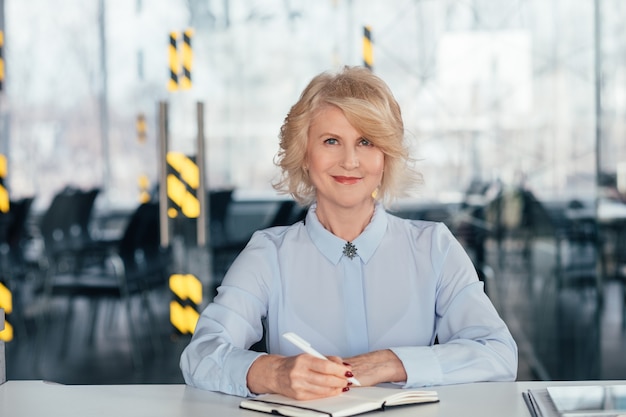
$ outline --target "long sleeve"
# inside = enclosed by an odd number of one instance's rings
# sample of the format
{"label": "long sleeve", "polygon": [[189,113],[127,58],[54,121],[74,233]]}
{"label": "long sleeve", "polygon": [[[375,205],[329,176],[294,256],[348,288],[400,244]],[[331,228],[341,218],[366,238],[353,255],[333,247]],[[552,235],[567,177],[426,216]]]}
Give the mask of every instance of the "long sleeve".
{"label": "long sleeve", "polygon": [[428,346],[408,346],[391,348],[402,361],[408,376],[405,387],[412,387],[451,384],[481,381],[509,381],[515,379],[517,371],[517,347],[507,327],[496,311],[483,289],[483,283],[479,282],[470,259],[461,246],[446,228],[440,225],[438,232],[433,233],[430,257],[437,279],[435,312],[436,316],[435,332],[438,343]]}
{"label": "long sleeve", "polygon": [[200,316],[192,340],[182,353],[180,364],[184,379],[187,384],[204,389],[242,396],[252,396],[247,387],[246,378],[248,370],[252,363],[261,353],[248,350],[251,345],[260,340],[263,334],[262,320],[267,313],[268,290],[266,281],[271,275],[272,264],[266,260],[270,258],[271,247],[261,235],[257,234],[251,240],[246,248],[231,267],[212,303],[207,306]]}

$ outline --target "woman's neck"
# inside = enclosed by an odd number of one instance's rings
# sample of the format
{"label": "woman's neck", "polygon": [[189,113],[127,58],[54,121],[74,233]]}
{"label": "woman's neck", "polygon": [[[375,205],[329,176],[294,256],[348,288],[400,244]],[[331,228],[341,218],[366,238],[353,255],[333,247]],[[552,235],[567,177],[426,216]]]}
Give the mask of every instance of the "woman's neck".
{"label": "woman's neck", "polygon": [[373,199],[370,204],[365,204],[356,208],[338,208],[334,205],[332,208],[323,206],[318,203],[316,210],[317,217],[323,227],[341,239],[351,242],[360,235],[370,222],[373,216],[375,208],[375,203]]}

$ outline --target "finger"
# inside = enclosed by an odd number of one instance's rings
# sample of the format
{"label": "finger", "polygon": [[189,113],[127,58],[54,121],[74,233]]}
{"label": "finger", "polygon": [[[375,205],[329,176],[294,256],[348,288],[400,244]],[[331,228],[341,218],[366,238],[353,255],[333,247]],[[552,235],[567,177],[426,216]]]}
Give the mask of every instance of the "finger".
{"label": "finger", "polygon": [[349,370],[342,364],[316,358],[309,355],[300,355],[294,358],[293,363],[293,367],[289,373],[289,378],[293,387],[304,389],[317,391],[329,388],[333,390],[342,389],[347,386],[346,375]]}
{"label": "finger", "polygon": [[335,356],[327,356],[328,360],[335,363],[340,364],[347,366],[347,365],[341,357]]}
{"label": "finger", "polygon": [[285,389],[288,396],[301,400],[308,399],[321,398],[339,395],[349,387],[345,379],[329,377],[325,375],[310,371],[309,372],[301,375],[295,376],[288,381]]}
{"label": "finger", "polygon": [[351,370],[349,366],[343,362],[341,358],[333,356],[327,358],[330,360],[323,360],[315,358],[312,358],[312,360],[309,364],[310,368],[315,371],[323,374],[334,375],[340,377],[346,373],[346,372]]}

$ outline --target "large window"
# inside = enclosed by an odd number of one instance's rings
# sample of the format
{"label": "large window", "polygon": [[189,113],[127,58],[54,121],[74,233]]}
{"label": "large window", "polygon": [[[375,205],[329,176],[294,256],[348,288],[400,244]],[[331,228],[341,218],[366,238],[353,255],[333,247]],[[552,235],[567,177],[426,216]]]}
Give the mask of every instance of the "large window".
{"label": "large window", "polygon": [[[208,180],[210,187],[229,186],[271,192],[269,183],[276,173],[272,160],[277,148],[277,134],[283,118],[305,84],[317,73],[344,65],[362,65],[362,27],[371,27],[374,59],[373,70],[390,84],[403,108],[407,131],[426,182],[419,198],[457,200],[472,182],[524,183],[540,195],[594,195],[599,170],[604,183],[614,184],[618,165],[626,160],[625,122],[626,110],[626,4],[620,0],[599,1],[599,17],[595,19],[594,0],[395,0],[387,3],[373,0],[327,0],[318,2],[252,1],[157,1],[146,2],[64,0],[60,2],[5,0],[7,88],[3,105],[3,148],[9,153],[11,190],[15,194],[49,194],[69,183],[81,186],[107,184],[110,200],[123,205],[135,204],[138,192],[135,179],[144,174],[157,181],[156,111],[159,100],[170,102],[172,148],[194,154],[195,101],[206,104]],[[192,89],[168,93],[168,33],[193,27],[193,54]],[[137,142],[134,121],[141,112],[148,122],[147,142]]]}

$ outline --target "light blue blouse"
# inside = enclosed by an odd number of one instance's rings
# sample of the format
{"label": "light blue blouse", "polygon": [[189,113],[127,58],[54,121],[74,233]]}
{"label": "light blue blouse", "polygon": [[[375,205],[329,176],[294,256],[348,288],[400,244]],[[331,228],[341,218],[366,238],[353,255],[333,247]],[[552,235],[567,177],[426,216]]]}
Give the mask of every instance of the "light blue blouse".
{"label": "light blue blouse", "polygon": [[404,388],[469,382],[514,380],[517,372],[517,347],[509,331],[483,290],[471,261],[460,244],[443,223],[401,219],[389,214],[378,204],[371,222],[359,237],[353,241],[358,254],[351,259],[342,253],[346,242],[327,231],[318,221],[313,204],[304,221],[287,227],[275,227],[256,232],[228,271],[214,300],[202,313],[191,341],[182,353],[180,365],[186,383],[199,388],[243,396],[252,395],[246,385],[247,370],[260,354],[247,349],[261,338],[265,321],[267,346],[270,353],[294,355],[303,353],[280,336],[285,332],[295,331],[321,353],[345,358],[367,352],[389,348],[400,358],[407,373],[407,381],[402,381]]}

